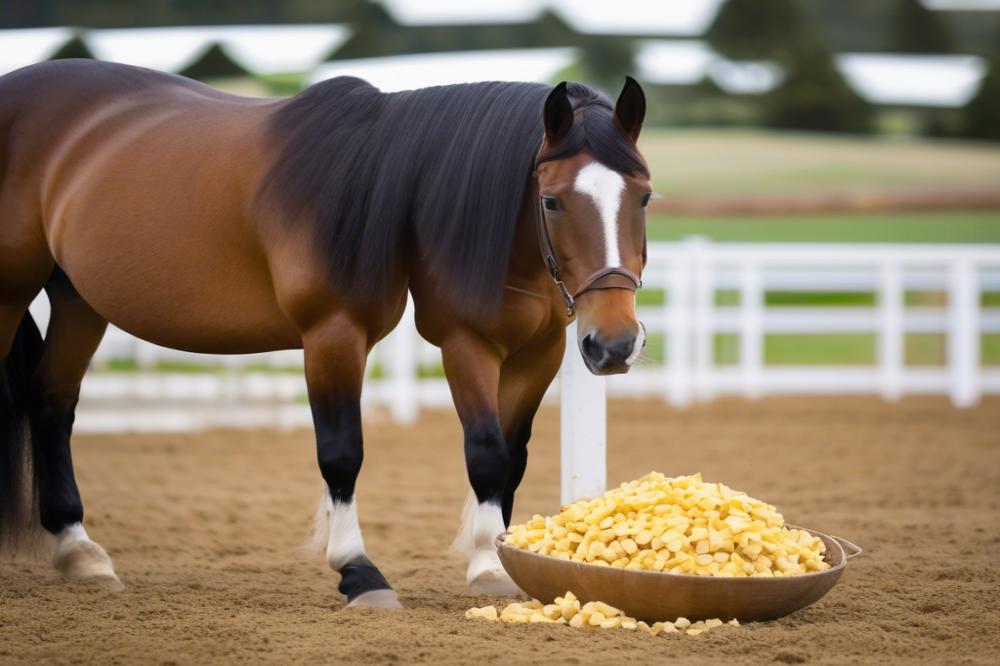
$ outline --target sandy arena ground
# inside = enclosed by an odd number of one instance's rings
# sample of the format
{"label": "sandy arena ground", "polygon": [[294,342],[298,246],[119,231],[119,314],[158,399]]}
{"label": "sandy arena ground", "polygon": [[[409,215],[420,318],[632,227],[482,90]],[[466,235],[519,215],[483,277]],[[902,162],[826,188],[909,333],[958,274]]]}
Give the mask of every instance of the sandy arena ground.
{"label": "sandy arena ground", "polygon": [[[654,637],[622,631],[583,631],[544,625],[505,626],[462,619],[466,608],[502,600],[467,595],[460,557],[447,551],[465,490],[459,427],[451,412],[429,413],[411,430],[370,419],[366,425],[366,460],[359,487],[361,517],[369,553],[399,592],[407,609],[393,612],[345,608],[332,574],[319,557],[305,557],[295,549],[305,538],[319,487],[309,432],[221,432],[196,435],[90,436],[77,439],[75,454],[91,535],[108,548],[128,589],[118,594],[63,583],[44,563],[0,561],[0,663],[496,663],[608,664],[613,663],[997,663],[1000,646],[1000,518],[1000,401],[994,399],[973,410],[956,412],[940,399],[910,399],[891,407],[875,399],[771,399],[753,403],[727,401],[679,412],[653,401],[610,405],[610,479],[616,483],[655,469],[672,475],[696,471],[776,504],[790,521],[853,539],[868,551],[852,561],[839,585],[818,604],[779,621],[716,630],[703,636]],[[549,407],[541,414],[515,519],[558,509],[557,411]]]}

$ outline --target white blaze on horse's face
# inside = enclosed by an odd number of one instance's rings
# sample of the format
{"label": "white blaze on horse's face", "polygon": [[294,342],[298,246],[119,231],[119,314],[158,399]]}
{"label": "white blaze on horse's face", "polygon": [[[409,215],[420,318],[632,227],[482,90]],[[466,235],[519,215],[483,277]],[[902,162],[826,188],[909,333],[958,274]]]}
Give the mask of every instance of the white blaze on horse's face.
{"label": "white blaze on horse's face", "polygon": [[[643,259],[640,255],[644,247],[644,216],[644,210],[643,185],[593,159],[581,165],[572,181],[577,198],[575,227],[582,238],[589,238],[592,250],[585,255],[578,251],[574,277],[578,283],[603,270],[623,269],[637,276],[642,267]],[[645,344],[645,331],[636,316],[634,292],[624,288],[596,288],[580,293],[577,298],[578,344],[586,365],[597,374],[625,373],[639,356]],[[586,243],[577,241],[575,248],[587,247]]]}
{"label": "white blaze on horse's face", "polygon": [[619,242],[618,216],[621,206],[621,201],[625,188],[625,181],[622,175],[595,161],[580,169],[575,180],[574,187],[578,192],[588,195],[593,199],[600,215],[604,240],[606,267],[617,267],[621,265]]}

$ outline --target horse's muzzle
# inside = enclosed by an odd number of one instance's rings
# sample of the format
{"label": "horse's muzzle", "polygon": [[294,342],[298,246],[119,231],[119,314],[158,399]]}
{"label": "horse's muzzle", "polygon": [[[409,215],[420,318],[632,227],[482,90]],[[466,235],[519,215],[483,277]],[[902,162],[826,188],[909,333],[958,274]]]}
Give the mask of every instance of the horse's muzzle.
{"label": "horse's muzzle", "polygon": [[579,342],[580,351],[586,365],[591,372],[596,375],[622,374],[627,372],[636,358],[644,347],[646,342],[644,327],[640,326],[640,330],[633,334],[621,335],[608,339],[604,339],[595,331],[588,332]]}

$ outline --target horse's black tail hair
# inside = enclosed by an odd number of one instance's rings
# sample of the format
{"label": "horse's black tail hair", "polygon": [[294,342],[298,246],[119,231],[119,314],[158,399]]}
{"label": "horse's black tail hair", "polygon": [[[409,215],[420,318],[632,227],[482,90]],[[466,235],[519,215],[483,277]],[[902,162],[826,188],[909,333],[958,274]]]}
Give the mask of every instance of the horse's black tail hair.
{"label": "horse's black tail hair", "polygon": [[42,337],[30,313],[25,313],[6,359],[0,362],[0,548],[19,546],[29,530],[34,528],[37,521],[33,520],[37,512],[37,485],[32,460],[32,449],[29,420],[29,408],[32,376],[41,358],[43,346]]}

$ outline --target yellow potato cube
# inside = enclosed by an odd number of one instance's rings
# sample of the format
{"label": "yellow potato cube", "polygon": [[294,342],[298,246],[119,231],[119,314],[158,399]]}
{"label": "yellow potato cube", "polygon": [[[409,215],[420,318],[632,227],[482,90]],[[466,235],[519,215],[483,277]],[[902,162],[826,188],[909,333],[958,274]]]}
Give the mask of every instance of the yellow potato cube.
{"label": "yellow potato cube", "polygon": [[499,619],[497,609],[493,606],[486,606],[481,608],[472,608],[466,611],[465,616],[467,618],[480,618],[492,621],[496,621]]}

